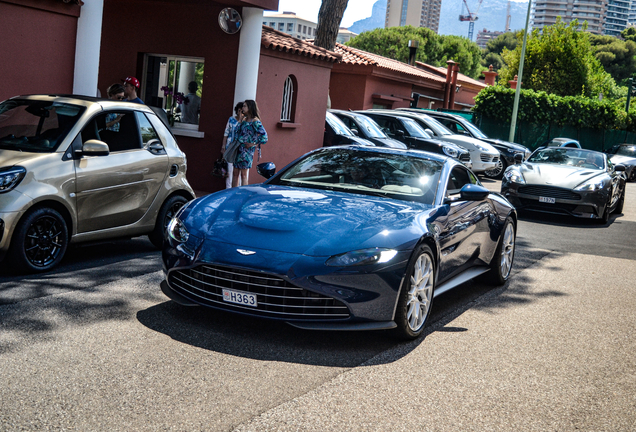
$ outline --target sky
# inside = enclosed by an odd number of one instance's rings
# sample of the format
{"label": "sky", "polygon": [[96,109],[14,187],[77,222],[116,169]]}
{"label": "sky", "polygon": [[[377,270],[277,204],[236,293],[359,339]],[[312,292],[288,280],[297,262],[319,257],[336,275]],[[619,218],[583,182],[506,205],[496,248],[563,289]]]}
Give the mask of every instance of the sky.
{"label": "sky", "polygon": [[[312,21],[317,23],[318,13],[323,0],[279,0],[279,13],[286,11],[295,12],[298,16]],[[348,5],[341,23],[341,27],[350,27],[354,22],[371,16],[373,4],[378,0],[349,0]],[[528,0],[511,0],[518,2],[524,2]],[[271,14],[275,12],[265,12],[265,14]],[[469,5],[475,1],[468,1]]]}
{"label": "sky", "polygon": [[[317,23],[318,13],[323,0],[279,0],[279,13],[286,11],[294,12],[300,17]],[[342,28],[351,26],[354,22],[371,16],[372,11],[372,7],[376,0],[349,0],[348,5],[341,23]],[[273,12],[265,12],[265,15],[275,13]]]}

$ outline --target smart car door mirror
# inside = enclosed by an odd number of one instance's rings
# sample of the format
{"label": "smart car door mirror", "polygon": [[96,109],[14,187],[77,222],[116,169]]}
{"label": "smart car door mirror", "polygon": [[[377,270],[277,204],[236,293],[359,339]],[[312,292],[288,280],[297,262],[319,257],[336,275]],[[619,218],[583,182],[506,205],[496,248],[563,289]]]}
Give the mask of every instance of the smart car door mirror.
{"label": "smart car door mirror", "polygon": [[81,153],[84,156],[105,156],[109,155],[109,146],[105,142],[93,139],[83,142]]}

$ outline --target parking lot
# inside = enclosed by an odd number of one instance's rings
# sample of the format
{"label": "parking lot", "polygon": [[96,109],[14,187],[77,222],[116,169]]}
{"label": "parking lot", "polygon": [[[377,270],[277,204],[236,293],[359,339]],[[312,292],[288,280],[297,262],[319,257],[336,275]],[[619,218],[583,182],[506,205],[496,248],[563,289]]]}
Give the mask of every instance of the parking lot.
{"label": "parking lot", "polygon": [[[431,321],[423,338],[410,343],[398,343],[383,332],[338,333],[301,331],[286,325],[174,305],[157,288],[162,277],[158,255],[138,240],[130,243],[129,257],[124,261],[102,257],[82,267],[62,267],[59,271],[36,278],[2,276],[0,319],[1,390],[0,430],[207,430],[302,430],[559,431],[631,431],[636,429],[636,301],[631,277],[636,269],[636,183],[628,183],[624,214],[612,216],[610,226],[549,216],[525,217],[519,224],[516,261],[511,280],[501,288],[493,289],[474,281],[435,299]],[[485,180],[483,184],[496,191],[499,183]],[[86,248],[81,255],[95,254],[96,249]]]}

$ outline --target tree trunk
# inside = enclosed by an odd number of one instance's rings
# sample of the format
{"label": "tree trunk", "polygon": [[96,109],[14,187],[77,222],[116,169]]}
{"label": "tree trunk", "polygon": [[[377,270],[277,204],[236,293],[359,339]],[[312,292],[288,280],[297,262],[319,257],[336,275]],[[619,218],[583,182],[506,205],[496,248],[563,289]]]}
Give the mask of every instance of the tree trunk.
{"label": "tree trunk", "polygon": [[318,17],[318,20],[314,45],[325,48],[332,51],[334,50],[337,37],[341,21],[347,6],[348,0],[322,0],[322,2]]}

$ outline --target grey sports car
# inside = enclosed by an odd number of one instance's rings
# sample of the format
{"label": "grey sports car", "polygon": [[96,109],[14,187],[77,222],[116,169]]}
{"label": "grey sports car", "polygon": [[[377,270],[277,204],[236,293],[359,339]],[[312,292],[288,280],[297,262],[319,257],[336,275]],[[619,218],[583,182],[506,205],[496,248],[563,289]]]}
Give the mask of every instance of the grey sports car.
{"label": "grey sports car", "polygon": [[551,213],[571,215],[575,217],[597,219],[605,224],[609,221],[609,217],[612,212],[622,213],[625,196],[625,167],[621,165],[613,165],[603,153],[584,149],[560,147],[543,147],[536,150],[524,163],[508,167],[502,179],[501,193],[518,209]]}
{"label": "grey sports car", "polygon": [[625,166],[625,174],[628,181],[636,181],[636,144],[626,144],[620,144],[613,147],[608,152],[611,162],[615,164],[620,164]]}

